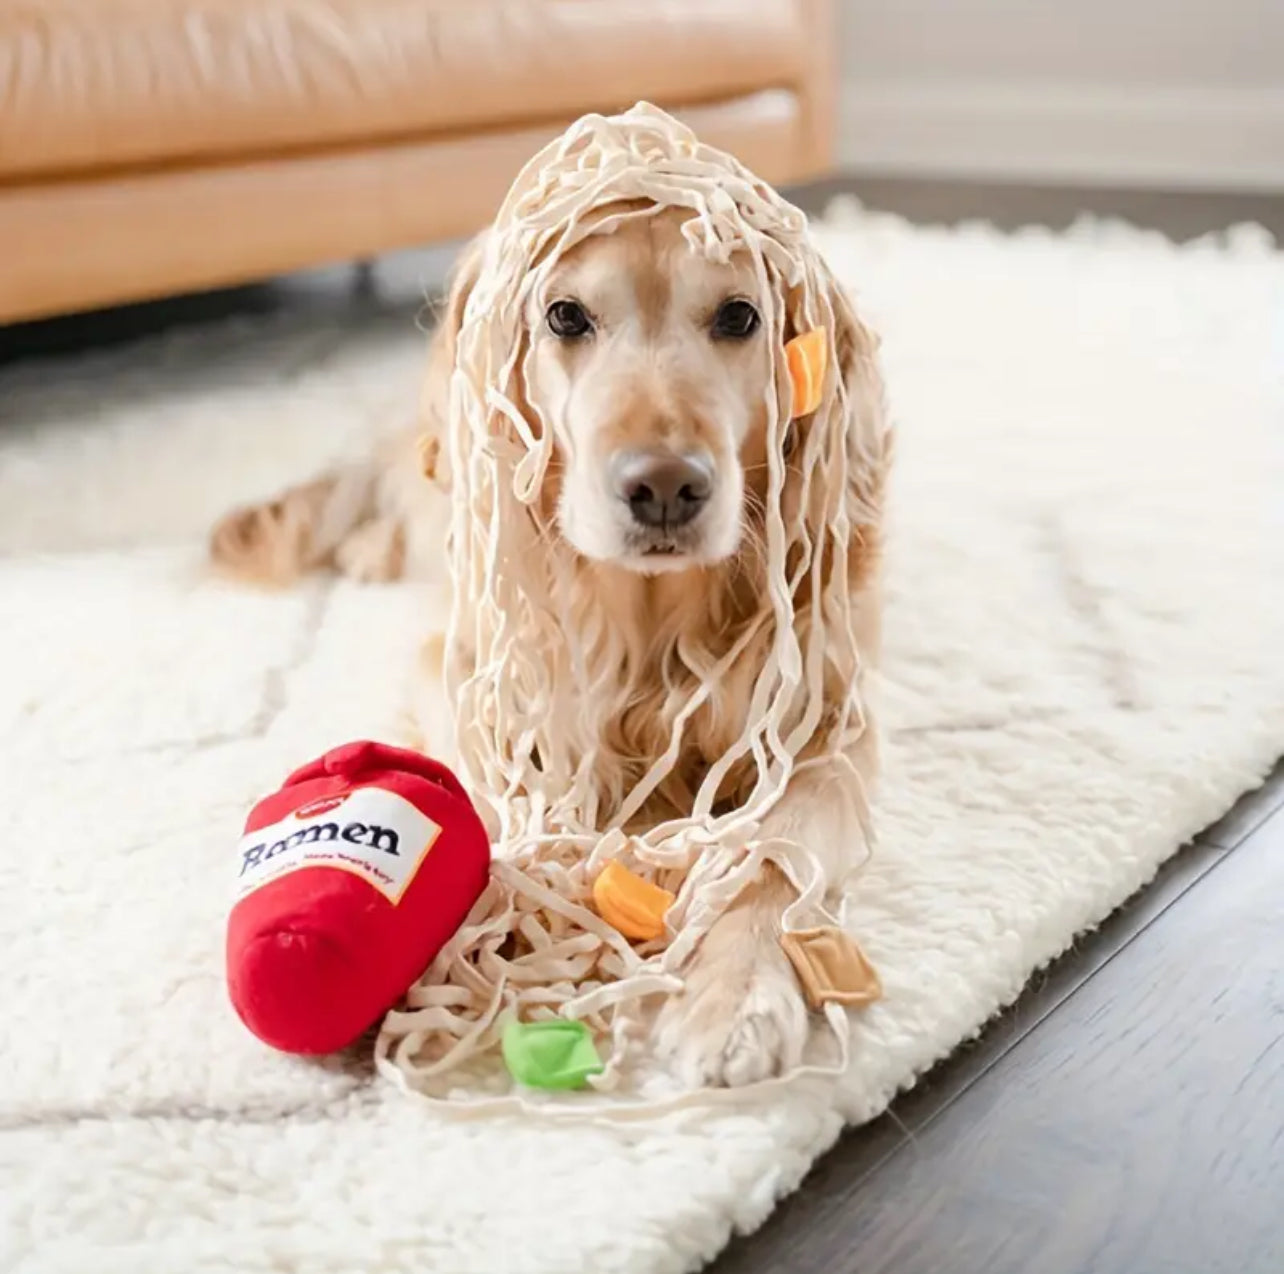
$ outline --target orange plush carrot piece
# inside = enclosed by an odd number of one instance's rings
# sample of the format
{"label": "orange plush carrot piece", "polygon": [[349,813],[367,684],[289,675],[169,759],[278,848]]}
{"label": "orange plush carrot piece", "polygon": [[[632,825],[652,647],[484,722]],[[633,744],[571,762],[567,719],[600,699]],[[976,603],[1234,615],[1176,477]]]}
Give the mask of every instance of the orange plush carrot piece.
{"label": "orange plush carrot piece", "polygon": [[820,405],[828,358],[828,344],[825,328],[816,328],[802,334],[787,342],[785,349],[793,393],[791,415],[795,418],[814,412]]}
{"label": "orange plush carrot piece", "polygon": [[648,940],[660,937],[665,932],[665,914],[674,901],[674,894],[640,878],[616,862],[610,862],[598,877],[593,886],[594,901],[600,915],[626,937],[638,940]]}

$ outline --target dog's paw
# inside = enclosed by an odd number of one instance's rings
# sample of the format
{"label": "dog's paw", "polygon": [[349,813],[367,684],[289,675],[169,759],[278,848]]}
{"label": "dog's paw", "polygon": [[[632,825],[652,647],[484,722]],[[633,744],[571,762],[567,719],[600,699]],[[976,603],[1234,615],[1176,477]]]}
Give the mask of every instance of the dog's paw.
{"label": "dog's paw", "polygon": [[661,1056],[671,1061],[681,1081],[691,1087],[741,1087],[785,1072],[800,1063],[808,1032],[808,1013],[792,970],[783,954],[773,945],[739,955],[730,964],[712,952],[699,952],[683,991],[667,1002],[657,1024],[657,1048]]}
{"label": "dog's paw", "polygon": [[294,580],[306,568],[307,546],[312,526],[305,515],[289,497],[254,506],[236,509],[221,519],[212,531],[209,546],[211,559],[218,568],[243,581],[269,585],[284,585]]}

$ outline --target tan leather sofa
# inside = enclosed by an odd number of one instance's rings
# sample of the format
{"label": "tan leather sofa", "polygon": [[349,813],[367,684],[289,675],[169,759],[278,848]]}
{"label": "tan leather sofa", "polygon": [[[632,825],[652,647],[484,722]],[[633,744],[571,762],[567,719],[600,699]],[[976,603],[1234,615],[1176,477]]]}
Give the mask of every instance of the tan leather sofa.
{"label": "tan leather sofa", "polygon": [[617,110],[644,98],[684,115],[709,142],[729,148],[768,179],[784,183],[818,174],[829,161],[833,76],[830,0],[6,0],[0,7],[0,323],[246,281],[297,268],[465,234],[483,226],[520,164],[546,139],[583,112]]}

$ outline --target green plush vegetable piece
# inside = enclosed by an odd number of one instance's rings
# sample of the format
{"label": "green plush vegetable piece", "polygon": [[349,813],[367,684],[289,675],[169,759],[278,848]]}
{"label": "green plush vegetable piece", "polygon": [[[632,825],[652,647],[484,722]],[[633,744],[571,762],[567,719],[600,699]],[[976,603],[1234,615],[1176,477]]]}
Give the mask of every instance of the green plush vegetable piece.
{"label": "green plush vegetable piece", "polygon": [[583,1087],[589,1077],[604,1070],[589,1029],[583,1022],[561,1019],[531,1023],[511,1022],[505,1028],[502,1038],[502,1052],[505,1063],[513,1078],[527,1087],[554,1090],[570,1090]]}

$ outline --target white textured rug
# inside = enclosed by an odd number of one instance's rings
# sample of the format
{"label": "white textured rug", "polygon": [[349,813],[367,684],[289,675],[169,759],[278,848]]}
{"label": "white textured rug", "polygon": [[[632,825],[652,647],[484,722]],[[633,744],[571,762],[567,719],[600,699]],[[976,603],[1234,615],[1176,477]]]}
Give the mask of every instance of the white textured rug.
{"label": "white textured rug", "polygon": [[458,1274],[671,1274],[698,1268],[738,1229],[754,1228],[847,1122],[865,1120],[1014,997],[1030,974],[1147,880],[1161,861],[1259,779],[1284,745],[1280,530],[1284,261],[1251,231],[1180,251],[1153,237],[1107,228],[1070,238],[920,231],[849,209],[822,232],[826,248],[883,333],[899,437],[887,628],[888,768],[881,801],[882,846],[865,877],[855,922],[886,983],[887,999],[856,1021],[852,1071],[840,1085],[809,1081],[765,1108],[684,1127],[550,1129],[525,1121],[448,1124],[361,1071],[276,1057],[247,1037],[223,1001],[220,951],[233,845],[251,798],[320,749],[366,731],[396,737],[404,670],[423,618],[413,591],[319,583],[280,598],[243,593],[205,580],[196,535],[227,504],[298,476],[413,407],[421,349],[406,308],[349,317],[245,321],[103,356],[0,372],[0,1049],[0,1269],[25,1272],[364,1271]]}

